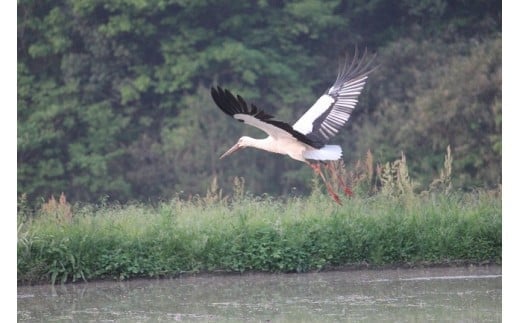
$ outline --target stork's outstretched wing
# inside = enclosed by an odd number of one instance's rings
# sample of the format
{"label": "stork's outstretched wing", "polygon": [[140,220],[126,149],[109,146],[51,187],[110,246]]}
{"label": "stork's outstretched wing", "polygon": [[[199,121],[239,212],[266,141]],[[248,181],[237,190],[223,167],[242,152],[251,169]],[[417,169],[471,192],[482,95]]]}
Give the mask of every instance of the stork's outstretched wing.
{"label": "stork's outstretched wing", "polygon": [[339,72],[336,80],[326,93],[322,95],[308,111],[293,125],[293,129],[303,134],[312,141],[323,144],[333,137],[348,120],[356,105],[357,99],[363,88],[369,73],[374,70],[371,65],[375,56],[367,57],[367,50],[359,59],[357,49],[357,47],[352,62],[347,66],[347,61]]}
{"label": "stork's outstretched wing", "polygon": [[277,138],[291,136],[304,143],[316,148],[321,148],[323,145],[308,138],[308,137],[296,130],[290,125],[284,122],[275,120],[273,119],[274,117],[257,108],[253,103],[248,108],[248,105],[240,95],[235,96],[229,91],[218,86],[215,88],[212,87],[211,92],[213,99],[217,105],[222,111],[236,119],[247,124],[262,130],[272,137]]}

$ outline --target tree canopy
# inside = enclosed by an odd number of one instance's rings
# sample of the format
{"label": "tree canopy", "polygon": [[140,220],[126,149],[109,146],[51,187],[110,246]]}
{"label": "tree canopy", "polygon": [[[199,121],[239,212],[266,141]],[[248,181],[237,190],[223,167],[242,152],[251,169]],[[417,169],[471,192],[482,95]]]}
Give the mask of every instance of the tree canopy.
{"label": "tree canopy", "polygon": [[382,162],[398,158],[402,151],[407,154],[412,175],[420,180],[429,179],[441,167],[446,146],[451,145],[454,158],[454,180],[459,188],[492,187],[501,184],[501,1],[447,1],[443,0],[393,1],[288,0],[284,1],[142,0],[108,1],[18,0],[17,39],[18,63],[18,195],[25,194],[32,200],[65,192],[70,200],[95,201],[106,196],[115,200],[153,200],[179,194],[203,194],[215,176],[224,188],[231,187],[233,176],[245,177],[247,189],[256,194],[308,193],[310,170],[288,158],[251,150],[221,161],[217,157],[243,133],[262,136],[257,130],[244,127],[225,116],[211,100],[209,88],[217,83],[286,121],[296,120],[332,83],[345,53],[353,54],[355,46],[377,54],[378,69],[370,75],[355,112],[347,126],[333,141],[343,146],[347,166],[363,156],[368,149]]}

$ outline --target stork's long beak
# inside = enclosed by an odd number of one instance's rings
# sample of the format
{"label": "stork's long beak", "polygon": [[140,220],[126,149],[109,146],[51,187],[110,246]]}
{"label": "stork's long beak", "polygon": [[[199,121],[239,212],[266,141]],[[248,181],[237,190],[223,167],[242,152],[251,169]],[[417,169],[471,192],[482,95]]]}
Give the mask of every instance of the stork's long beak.
{"label": "stork's long beak", "polygon": [[240,146],[238,143],[236,144],[230,148],[230,149],[220,156],[220,160],[221,159],[225,157],[242,148],[244,147]]}

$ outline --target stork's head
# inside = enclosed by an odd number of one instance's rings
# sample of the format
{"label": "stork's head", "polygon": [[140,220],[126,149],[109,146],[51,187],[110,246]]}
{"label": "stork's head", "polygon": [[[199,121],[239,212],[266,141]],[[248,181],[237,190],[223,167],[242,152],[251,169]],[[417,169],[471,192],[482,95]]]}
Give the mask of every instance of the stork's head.
{"label": "stork's head", "polygon": [[249,143],[251,138],[246,136],[244,136],[240,138],[239,139],[235,145],[233,146],[227,151],[222,155],[220,156],[220,160],[221,159],[233,153],[234,152],[246,147],[247,147],[251,145]]}

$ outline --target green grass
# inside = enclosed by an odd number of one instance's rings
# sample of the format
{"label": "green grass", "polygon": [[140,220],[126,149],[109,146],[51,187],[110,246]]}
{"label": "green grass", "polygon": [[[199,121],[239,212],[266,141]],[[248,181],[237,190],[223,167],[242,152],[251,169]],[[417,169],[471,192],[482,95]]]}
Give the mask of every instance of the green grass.
{"label": "green grass", "polygon": [[356,196],[337,206],[327,195],[315,194],[307,198],[295,198],[283,201],[267,198],[257,199],[246,196],[235,201],[201,199],[187,202],[176,199],[153,206],[139,204],[120,206],[100,206],[88,205],[72,207],[72,215],[63,216],[58,208],[53,212],[41,212],[36,216],[19,220],[18,237],[18,282],[22,284],[48,282],[65,282],[100,279],[127,279],[137,277],[171,277],[182,273],[263,271],[268,272],[301,272],[326,269],[347,265],[418,265],[456,262],[485,263],[501,263],[501,198],[485,193],[461,194],[436,194],[393,197],[380,194],[370,197]]}

